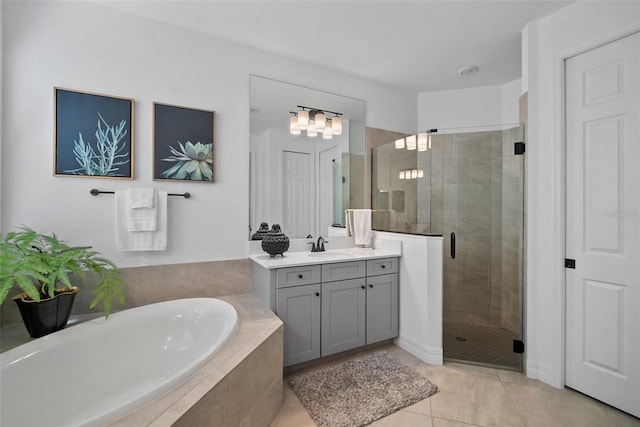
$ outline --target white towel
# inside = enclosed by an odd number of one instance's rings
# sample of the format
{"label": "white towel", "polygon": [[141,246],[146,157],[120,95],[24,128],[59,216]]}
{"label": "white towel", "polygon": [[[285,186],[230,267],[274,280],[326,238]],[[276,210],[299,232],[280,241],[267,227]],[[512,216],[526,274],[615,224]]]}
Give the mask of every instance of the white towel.
{"label": "white towel", "polygon": [[345,223],[347,234],[347,236],[352,236],[354,235],[353,226],[353,211],[349,209],[348,209],[344,211],[345,213]]}
{"label": "white towel", "polygon": [[158,209],[155,203],[155,196],[156,190],[152,187],[132,187],[127,190],[127,230],[131,232],[136,231],[156,231],[158,226],[157,223]]}
{"label": "white towel", "polygon": [[154,204],[157,209],[157,227],[155,231],[129,231],[127,218],[130,211],[128,195],[128,191],[115,191],[115,229],[116,249],[121,252],[126,251],[156,251],[165,250],[167,245],[167,191],[157,191]]}
{"label": "white towel", "polygon": [[371,217],[372,212],[371,209],[354,209],[353,212],[353,224],[352,222],[353,233],[355,237],[355,245],[363,245],[367,246],[370,245],[372,236]]}
{"label": "white towel", "polygon": [[155,189],[152,187],[130,187],[128,191],[128,200],[130,209],[147,208],[153,208],[155,200]]}

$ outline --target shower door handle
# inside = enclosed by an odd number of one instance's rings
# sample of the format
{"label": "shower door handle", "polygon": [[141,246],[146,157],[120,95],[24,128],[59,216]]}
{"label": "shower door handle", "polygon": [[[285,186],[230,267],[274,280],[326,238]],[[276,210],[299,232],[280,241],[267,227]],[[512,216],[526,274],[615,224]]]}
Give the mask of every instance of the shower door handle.
{"label": "shower door handle", "polygon": [[456,253],[456,237],[454,232],[452,232],[450,236],[450,254],[452,259],[455,259]]}

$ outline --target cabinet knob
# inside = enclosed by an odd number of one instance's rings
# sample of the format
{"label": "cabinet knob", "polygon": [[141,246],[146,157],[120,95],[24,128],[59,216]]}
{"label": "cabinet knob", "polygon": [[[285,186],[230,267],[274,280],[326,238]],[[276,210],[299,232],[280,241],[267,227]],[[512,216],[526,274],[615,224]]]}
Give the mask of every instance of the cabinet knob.
{"label": "cabinet knob", "polygon": [[384,269],[386,268],[386,265],[382,264],[384,265],[381,265],[381,268]]}
{"label": "cabinet knob", "polygon": [[360,287],[363,289],[367,288],[363,285]]}
{"label": "cabinet knob", "polygon": [[316,291],[315,296],[319,297],[321,295],[319,294],[321,293],[317,292]]}
{"label": "cabinet knob", "polygon": [[302,273],[301,275],[300,273],[298,276],[299,279],[302,279],[303,277]]}
{"label": "cabinet knob", "polygon": [[371,284],[368,286],[371,288],[375,287]]}

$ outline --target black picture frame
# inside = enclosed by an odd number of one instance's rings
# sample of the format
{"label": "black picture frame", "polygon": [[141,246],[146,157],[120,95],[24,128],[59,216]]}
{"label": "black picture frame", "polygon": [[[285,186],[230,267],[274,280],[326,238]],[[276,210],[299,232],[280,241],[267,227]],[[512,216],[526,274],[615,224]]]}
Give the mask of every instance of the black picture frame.
{"label": "black picture frame", "polygon": [[134,99],[93,93],[63,88],[54,87],[54,176],[60,176],[123,179],[134,179]]}
{"label": "black picture frame", "polygon": [[154,134],[153,175],[153,180],[170,180],[211,183],[215,182],[214,170],[214,158],[215,112],[154,102],[153,107]]}

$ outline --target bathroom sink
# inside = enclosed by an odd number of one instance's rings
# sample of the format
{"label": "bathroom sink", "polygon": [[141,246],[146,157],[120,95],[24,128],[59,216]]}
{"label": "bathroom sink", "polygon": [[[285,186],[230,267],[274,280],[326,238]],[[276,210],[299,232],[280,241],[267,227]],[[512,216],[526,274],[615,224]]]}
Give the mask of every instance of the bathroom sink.
{"label": "bathroom sink", "polygon": [[348,253],[344,252],[328,252],[324,251],[326,252],[310,252],[306,254],[311,257],[322,258],[340,258],[352,256]]}

